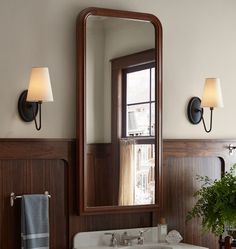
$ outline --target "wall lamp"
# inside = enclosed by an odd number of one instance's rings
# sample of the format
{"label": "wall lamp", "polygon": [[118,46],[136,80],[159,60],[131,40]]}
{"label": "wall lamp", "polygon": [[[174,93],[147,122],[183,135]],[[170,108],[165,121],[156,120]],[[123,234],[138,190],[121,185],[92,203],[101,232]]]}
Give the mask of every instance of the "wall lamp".
{"label": "wall lamp", "polygon": [[[189,121],[193,124],[198,124],[202,120],[204,128],[207,133],[211,132],[212,128],[212,124],[213,110],[216,107],[223,107],[223,101],[221,89],[220,80],[219,78],[206,78],[205,83],[202,100],[200,98],[196,97],[192,97],[189,102],[188,105],[187,113]],[[209,129],[206,128],[206,126],[203,113],[203,108],[205,107],[209,107],[210,109],[210,122]]]}
{"label": "wall lamp", "polygon": [[[20,116],[22,120],[26,122],[30,122],[34,120],[36,129],[39,131],[41,128],[42,121],[41,120],[41,106],[43,102],[52,102],[53,100],[53,96],[51,87],[51,83],[49,73],[49,71],[47,67],[34,67],[33,69],[32,67],[30,78],[28,90],[24,90],[21,94],[18,101],[18,111]],[[36,118],[38,113],[39,113],[39,121],[37,122]]]}

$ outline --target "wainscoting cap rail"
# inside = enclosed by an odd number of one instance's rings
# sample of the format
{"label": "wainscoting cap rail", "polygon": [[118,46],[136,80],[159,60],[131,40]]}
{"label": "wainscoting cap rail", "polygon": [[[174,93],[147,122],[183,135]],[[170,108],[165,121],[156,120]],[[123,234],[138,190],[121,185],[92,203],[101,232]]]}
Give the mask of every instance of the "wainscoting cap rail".
{"label": "wainscoting cap rail", "polygon": [[[14,192],[13,191],[10,195],[10,204],[12,208],[14,205],[14,200],[16,199],[20,199],[23,197],[20,195],[16,196]],[[46,192],[44,194],[48,196],[48,198],[51,198],[51,196],[48,191],[44,191]]]}

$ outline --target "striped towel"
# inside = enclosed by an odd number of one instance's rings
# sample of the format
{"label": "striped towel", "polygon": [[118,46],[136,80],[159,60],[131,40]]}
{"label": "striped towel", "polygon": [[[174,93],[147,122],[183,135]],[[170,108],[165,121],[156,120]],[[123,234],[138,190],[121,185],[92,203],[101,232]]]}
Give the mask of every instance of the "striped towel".
{"label": "striped towel", "polygon": [[23,195],[21,205],[21,239],[22,243],[21,248],[24,249],[49,249],[49,223],[48,206],[49,208],[48,201],[48,195]]}

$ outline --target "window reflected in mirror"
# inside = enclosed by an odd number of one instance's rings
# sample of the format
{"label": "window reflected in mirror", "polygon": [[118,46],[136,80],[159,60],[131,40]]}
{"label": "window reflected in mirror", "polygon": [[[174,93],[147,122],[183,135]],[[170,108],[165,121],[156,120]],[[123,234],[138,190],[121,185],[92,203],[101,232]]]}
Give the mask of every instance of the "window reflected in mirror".
{"label": "window reflected in mirror", "polygon": [[135,205],[146,204],[154,204],[155,202],[155,146],[152,144],[138,144],[140,145],[135,145],[135,154],[134,156],[136,161],[135,165],[135,169],[134,173],[135,177],[135,199],[134,203]]}
{"label": "window reflected in mirror", "polygon": [[155,73],[155,66],[152,62],[151,64],[147,64],[140,67],[134,67],[124,72],[124,86],[126,94],[124,97],[125,106],[125,110],[123,111],[126,115],[125,119],[126,121],[126,127],[123,127],[125,136],[129,137],[130,136],[136,137],[137,136],[148,136],[150,137],[155,135],[155,79],[154,75]]}
{"label": "window reflected in mirror", "polygon": [[122,92],[122,104],[121,115],[123,120],[122,125],[122,137],[120,141],[120,163],[119,168],[120,172],[119,189],[119,205],[136,205],[155,204],[155,62],[146,62],[143,60],[142,65],[135,65],[135,61],[132,60],[133,55],[130,55],[129,65],[122,69]]}

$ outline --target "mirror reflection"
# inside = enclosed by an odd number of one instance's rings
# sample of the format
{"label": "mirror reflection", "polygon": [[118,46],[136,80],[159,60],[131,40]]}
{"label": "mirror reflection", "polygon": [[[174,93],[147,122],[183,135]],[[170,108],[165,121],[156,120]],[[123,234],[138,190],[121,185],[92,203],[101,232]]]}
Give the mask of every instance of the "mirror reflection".
{"label": "mirror reflection", "polygon": [[155,149],[156,113],[155,108],[156,104],[155,57],[155,31],[153,25],[149,22],[144,21],[111,17],[89,16],[86,22],[86,140],[84,181],[85,187],[85,205],[89,207],[104,206],[121,206],[155,204]]}

